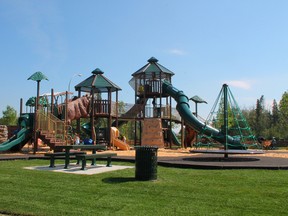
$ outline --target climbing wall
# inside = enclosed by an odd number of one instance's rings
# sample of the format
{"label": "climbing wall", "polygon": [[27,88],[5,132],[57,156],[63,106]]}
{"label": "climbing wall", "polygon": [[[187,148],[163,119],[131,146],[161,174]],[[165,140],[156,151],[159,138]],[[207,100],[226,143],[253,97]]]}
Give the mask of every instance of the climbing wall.
{"label": "climbing wall", "polygon": [[160,148],[163,148],[164,146],[164,142],[162,128],[162,123],[160,118],[147,118],[143,120],[142,139],[142,146],[156,146]]}
{"label": "climbing wall", "polygon": [[0,144],[4,142],[8,139],[8,129],[6,125],[0,125]]}

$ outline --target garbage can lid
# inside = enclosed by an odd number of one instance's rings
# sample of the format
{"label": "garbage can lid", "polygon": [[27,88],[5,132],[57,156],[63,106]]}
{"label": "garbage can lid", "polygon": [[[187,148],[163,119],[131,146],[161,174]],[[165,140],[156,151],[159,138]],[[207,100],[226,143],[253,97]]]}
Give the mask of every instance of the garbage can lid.
{"label": "garbage can lid", "polygon": [[135,146],[134,148],[137,150],[156,150],[159,148],[156,146],[149,146],[145,145],[147,146]]}

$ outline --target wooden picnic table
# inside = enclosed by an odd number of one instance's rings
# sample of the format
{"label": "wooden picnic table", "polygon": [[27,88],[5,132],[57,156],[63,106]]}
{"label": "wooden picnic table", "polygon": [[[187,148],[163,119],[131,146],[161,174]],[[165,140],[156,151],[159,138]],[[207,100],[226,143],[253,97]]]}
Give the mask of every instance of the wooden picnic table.
{"label": "wooden picnic table", "polygon": [[95,144],[97,145],[63,145],[55,146],[55,150],[53,151],[57,150],[55,151],[61,150],[61,152],[64,148],[65,152],[65,164],[64,168],[67,169],[68,169],[70,162],[70,150],[72,149],[79,150],[77,149],[86,150],[91,150],[93,154],[96,154],[97,150],[106,150],[107,146],[105,145]]}

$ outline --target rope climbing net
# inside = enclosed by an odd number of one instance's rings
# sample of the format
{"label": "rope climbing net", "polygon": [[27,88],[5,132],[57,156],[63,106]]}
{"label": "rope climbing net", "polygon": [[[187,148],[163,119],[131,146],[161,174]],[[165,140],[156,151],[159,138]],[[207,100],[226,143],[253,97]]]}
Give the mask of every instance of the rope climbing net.
{"label": "rope climbing net", "polygon": [[262,149],[261,145],[257,141],[251,130],[245,117],[239,107],[228,85],[224,84],[205,122],[206,125],[213,127],[219,130],[219,135],[215,137],[215,134],[210,136],[205,133],[206,127],[203,127],[203,130],[199,133],[198,138],[198,142],[196,143],[196,147],[219,147],[224,145],[227,149],[239,148],[239,144],[237,147],[232,143],[227,143],[227,138],[225,143],[219,142],[220,138],[224,136],[228,136],[233,137],[234,140],[238,140],[241,145],[244,149]]}

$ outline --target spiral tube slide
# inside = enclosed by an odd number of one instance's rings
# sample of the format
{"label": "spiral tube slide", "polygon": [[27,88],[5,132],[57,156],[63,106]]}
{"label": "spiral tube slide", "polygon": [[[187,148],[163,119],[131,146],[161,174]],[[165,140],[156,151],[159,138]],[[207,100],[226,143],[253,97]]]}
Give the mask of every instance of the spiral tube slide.
{"label": "spiral tube slide", "polygon": [[[223,144],[225,144],[225,136],[218,130],[217,129],[205,124],[205,123],[201,121],[194,115],[192,113],[190,110],[189,101],[188,97],[184,94],[184,92],[179,90],[172,86],[172,84],[166,80],[165,79],[162,83],[162,92],[167,94],[174,98],[177,103],[177,104],[176,108],[180,115],[184,120],[186,124],[193,128],[196,131],[200,133],[204,133],[205,135],[210,136],[214,139]],[[240,143],[239,139],[236,139],[228,135],[227,136],[227,144],[233,146],[233,148],[247,149],[245,147],[245,146]]]}

